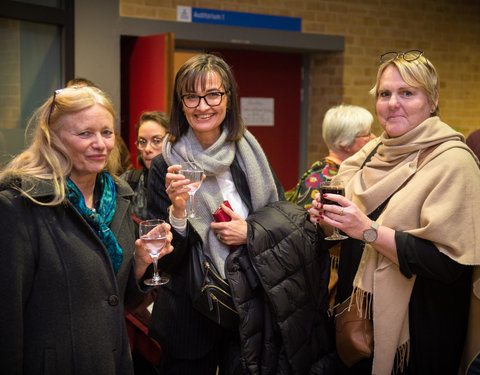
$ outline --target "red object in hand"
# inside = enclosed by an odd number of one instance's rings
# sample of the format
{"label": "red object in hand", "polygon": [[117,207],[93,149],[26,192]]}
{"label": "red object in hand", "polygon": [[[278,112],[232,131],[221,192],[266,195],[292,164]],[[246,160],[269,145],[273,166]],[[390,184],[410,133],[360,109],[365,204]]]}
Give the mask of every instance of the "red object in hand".
{"label": "red object in hand", "polygon": [[[223,210],[221,206],[212,214],[216,222],[226,222],[231,221],[231,217]],[[231,206],[228,201],[229,200],[226,200],[222,203],[224,204],[230,209],[233,211],[232,207]]]}
{"label": "red object in hand", "polygon": [[[226,222],[231,221],[231,217],[223,210],[221,206],[212,214],[212,215],[215,221],[218,222]],[[228,200],[224,200],[223,204],[233,211],[233,210]],[[230,245],[230,250],[234,250],[238,248],[238,245]]]}

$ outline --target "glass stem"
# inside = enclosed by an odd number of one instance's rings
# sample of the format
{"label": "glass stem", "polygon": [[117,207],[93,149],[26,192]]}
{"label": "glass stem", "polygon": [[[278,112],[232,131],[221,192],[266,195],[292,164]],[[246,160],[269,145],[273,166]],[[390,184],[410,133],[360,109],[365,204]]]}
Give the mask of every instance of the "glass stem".
{"label": "glass stem", "polygon": [[189,216],[192,217],[196,216],[195,215],[194,208],[194,195],[196,194],[191,194],[190,197],[190,212]]}
{"label": "glass stem", "polygon": [[153,277],[151,277],[155,280],[159,279],[158,268],[157,262],[158,260],[158,256],[154,256],[156,257],[152,257],[153,271]]}

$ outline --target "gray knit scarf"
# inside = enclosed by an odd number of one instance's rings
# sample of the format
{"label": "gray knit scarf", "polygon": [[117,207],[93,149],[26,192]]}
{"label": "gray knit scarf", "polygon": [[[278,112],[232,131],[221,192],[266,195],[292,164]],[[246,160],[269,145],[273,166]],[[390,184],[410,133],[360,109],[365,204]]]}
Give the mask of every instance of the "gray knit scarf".
{"label": "gray knit scarf", "polygon": [[253,209],[257,210],[267,204],[278,200],[278,194],[273,175],[266,157],[259,143],[251,133],[247,131],[238,143],[226,141],[226,131],[224,130],[217,141],[207,149],[203,150],[191,127],[186,134],[173,145],[169,142],[164,143],[163,154],[165,160],[168,165],[179,164],[186,161],[195,161],[203,167],[206,178],[195,195],[195,212],[201,217],[197,219],[188,219],[202,239],[204,251],[211,257],[221,275],[225,278],[224,264],[226,258],[230,252],[229,247],[217,240],[214,232],[210,229],[210,225],[213,220],[212,214],[224,200],[223,195],[217,182],[216,176],[221,174],[228,170],[236,155],[241,168],[245,172],[251,196]]}

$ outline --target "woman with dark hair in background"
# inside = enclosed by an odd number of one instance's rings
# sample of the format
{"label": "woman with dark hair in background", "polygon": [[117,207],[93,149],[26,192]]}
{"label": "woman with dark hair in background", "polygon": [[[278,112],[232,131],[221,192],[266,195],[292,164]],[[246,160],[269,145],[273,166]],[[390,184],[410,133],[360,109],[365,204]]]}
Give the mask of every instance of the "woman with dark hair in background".
{"label": "woman with dark hair in background", "polygon": [[137,222],[148,218],[147,200],[148,194],[148,172],[153,158],[162,152],[162,145],[164,138],[168,133],[169,121],[169,117],[166,113],[159,111],[142,112],[136,127],[136,133],[137,139],[135,143],[138,150],[138,154],[137,158],[142,168],[129,170],[120,177],[128,182],[131,187],[134,191],[134,197],[132,201],[133,207],[133,219]]}
{"label": "woman with dark hair in background", "polygon": [[[142,168],[129,170],[120,177],[128,183],[134,192],[132,200],[132,218],[137,223],[148,218],[147,202],[148,192],[148,173],[152,159],[161,153],[163,140],[168,132],[169,115],[160,111],[150,111],[142,113],[136,127],[136,144],[138,151],[137,158]],[[148,326],[150,322],[152,309],[156,294],[155,288],[138,307],[126,308],[127,328],[131,347],[135,373],[140,375],[157,374],[161,356],[161,348],[158,342],[148,336]]]}

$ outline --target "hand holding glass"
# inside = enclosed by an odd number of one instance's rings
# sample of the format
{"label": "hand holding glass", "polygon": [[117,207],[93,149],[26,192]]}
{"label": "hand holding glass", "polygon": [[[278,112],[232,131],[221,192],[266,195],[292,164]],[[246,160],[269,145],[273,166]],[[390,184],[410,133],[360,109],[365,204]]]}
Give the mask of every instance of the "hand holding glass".
{"label": "hand holding glass", "polygon": [[187,213],[187,218],[199,218],[194,209],[194,196],[196,192],[200,187],[202,183],[204,176],[203,169],[199,165],[194,162],[187,162],[182,164],[182,168],[177,172],[182,175],[191,182],[186,186],[189,190],[188,193],[189,195],[190,205],[189,209]]}
{"label": "hand holding glass", "polygon": [[[340,195],[345,196],[345,190],[342,181],[336,180],[338,181],[334,182],[332,180],[328,180],[321,183],[321,203],[323,204],[336,205],[341,206],[340,204],[334,201],[326,199],[322,196],[325,194],[336,194]],[[341,240],[349,238],[344,235],[340,234],[338,228],[334,227],[334,231],[332,235],[324,238],[327,240]]]}
{"label": "hand holding glass", "polygon": [[159,275],[157,265],[158,260],[161,250],[165,247],[167,231],[165,227],[165,221],[158,219],[154,219],[150,220],[146,220],[139,223],[139,232],[144,248],[147,250],[151,257],[154,270],[152,278],[144,281],[146,285],[154,286],[166,284],[169,280],[168,278]]}

